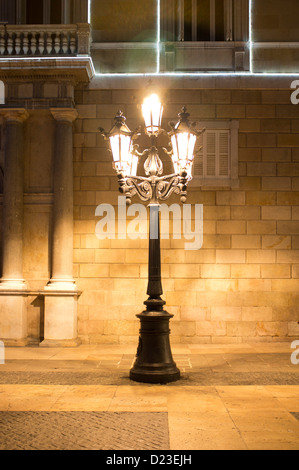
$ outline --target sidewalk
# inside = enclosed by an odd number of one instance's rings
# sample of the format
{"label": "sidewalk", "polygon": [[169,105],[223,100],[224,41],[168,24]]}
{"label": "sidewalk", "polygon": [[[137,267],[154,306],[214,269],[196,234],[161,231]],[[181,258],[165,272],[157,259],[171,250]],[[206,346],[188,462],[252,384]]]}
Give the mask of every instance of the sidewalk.
{"label": "sidewalk", "polygon": [[5,348],[5,365],[0,365],[0,449],[70,449],[133,450],[268,449],[299,450],[299,365],[292,365],[290,343],[219,345],[172,345],[174,358],[182,374],[181,380],[173,384],[163,385],[138,384],[129,380],[128,375],[136,350],[136,345],[84,345],[74,349],[50,348]]}

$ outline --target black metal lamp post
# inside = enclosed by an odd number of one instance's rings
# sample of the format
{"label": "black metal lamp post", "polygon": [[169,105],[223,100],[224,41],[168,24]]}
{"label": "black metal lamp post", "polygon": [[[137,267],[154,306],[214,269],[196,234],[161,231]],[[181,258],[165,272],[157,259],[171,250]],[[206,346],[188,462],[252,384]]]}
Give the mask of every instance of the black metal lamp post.
{"label": "black metal lamp post", "polygon": [[[158,153],[157,140],[159,135],[166,132],[161,129],[163,107],[159,100],[158,96],[154,94],[145,100],[142,107],[145,124],[145,133],[150,137],[152,145],[150,149],[146,149],[142,154],[138,152],[138,145],[134,145],[132,141],[140,135],[140,131],[131,132],[125,123],[126,119],[120,110],[115,119],[115,124],[108,134],[100,127],[101,134],[109,141],[114,161],[114,167],[118,176],[120,192],[126,196],[127,204],[131,204],[131,198],[137,194],[142,201],[149,202],[150,223],[149,228],[149,255],[147,299],[144,303],[147,309],[137,316],[141,323],[139,342],[135,363],[130,372],[130,378],[135,381],[149,383],[166,383],[176,381],[180,378],[180,372],[173,360],[170,344],[170,336],[169,321],[173,316],[164,310],[165,301],[160,297],[163,294],[161,276],[159,201],[166,201],[172,193],[180,194],[182,203],[186,202],[187,190],[187,184],[192,178],[193,155],[196,139],[199,134],[189,122],[189,115],[184,107],[179,115],[179,120],[177,124],[170,123],[172,130],[168,135],[171,140],[172,148],[170,152],[164,149],[172,158],[175,173],[162,177],[163,165]],[[137,176],[137,170],[138,158],[147,156],[144,166],[146,177]]]}

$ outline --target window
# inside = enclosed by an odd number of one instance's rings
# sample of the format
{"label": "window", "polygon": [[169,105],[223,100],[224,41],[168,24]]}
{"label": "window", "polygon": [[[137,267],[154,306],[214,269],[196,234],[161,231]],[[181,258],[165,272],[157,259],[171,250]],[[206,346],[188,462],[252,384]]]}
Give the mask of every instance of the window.
{"label": "window", "polygon": [[249,49],[248,45],[249,35],[249,0],[161,0],[161,42],[160,49],[161,65],[160,70],[164,72],[169,71],[186,71],[190,72],[197,71],[242,71],[249,70]]}
{"label": "window", "polygon": [[225,122],[203,122],[200,127],[204,127],[206,130],[197,140],[193,172],[194,181],[196,185],[203,186],[236,186],[238,182],[238,131],[239,125],[238,121],[227,121]]}
{"label": "window", "polygon": [[62,0],[26,0],[26,24],[58,24],[62,23]]}
{"label": "window", "polygon": [[5,22],[9,24],[67,24],[72,23],[74,0],[0,0],[0,22]]}
{"label": "window", "polygon": [[44,13],[43,2],[39,0],[27,0],[26,3],[26,23],[29,24],[42,24],[43,22],[43,15]]}
{"label": "window", "polygon": [[161,14],[162,18],[162,29],[164,29],[164,39],[169,41],[230,41],[234,40],[234,26],[235,12],[238,7],[238,0],[171,0],[162,0]]}
{"label": "window", "polygon": [[62,5],[62,0],[51,0],[50,9],[50,23],[53,24],[58,24],[62,23]]}
{"label": "window", "polygon": [[233,0],[178,0],[178,7],[176,13],[176,36],[178,41],[219,41],[232,40],[232,28]]}
{"label": "window", "polygon": [[13,25],[16,21],[16,0],[1,0],[0,3],[0,22],[8,23]]}

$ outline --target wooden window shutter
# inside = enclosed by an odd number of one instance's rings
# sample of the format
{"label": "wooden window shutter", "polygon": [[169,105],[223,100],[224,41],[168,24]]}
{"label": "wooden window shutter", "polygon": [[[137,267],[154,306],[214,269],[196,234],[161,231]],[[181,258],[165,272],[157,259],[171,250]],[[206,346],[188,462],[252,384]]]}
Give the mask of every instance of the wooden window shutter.
{"label": "wooden window shutter", "polygon": [[205,136],[204,155],[204,176],[209,177],[215,177],[217,174],[217,138],[216,131],[207,131]]}
{"label": "wooden window shutter", "polygon": [[194,175],[195,177],[208,178],[230,178],[231,167],[230,162],[230,130],[215,130],[209,129],[197,139],[195,150]]}
{"label": "wooden window shutter", "polygon": [[194,176],[201,177],[203,177],[203,134],[201,134],[197,139],[194,154]]}
{"label": "wooden window shutter", "polygon": [[219,155],[218,153],[219,172],[218,176],[221,177],[229,177],[230,175],[230,153],[229,148],[230,138],[229,131],[219,131],[218,135]]}

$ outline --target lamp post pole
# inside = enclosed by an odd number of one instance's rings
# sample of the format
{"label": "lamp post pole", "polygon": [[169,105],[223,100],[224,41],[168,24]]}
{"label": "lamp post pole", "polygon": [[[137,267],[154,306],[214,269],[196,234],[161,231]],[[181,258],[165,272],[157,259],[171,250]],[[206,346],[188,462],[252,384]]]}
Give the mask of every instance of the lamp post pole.
{"label": "lamp post pole", "polygon": [[162,300],[161,295],[163,294],[161,278],[160,232],[159,205],[152,202],[149,206],[150,225],[149,232],[149,253],[148,276],[148,284],[147,295],[150,297],[144,303],[147,309],[137,316],[140,320],[140,335],[136,358],[134,365],[130,372],[130,378],[135,381],[139,382],[156,383],[166,383],[176,381],[180,378],[180,372],[173,359],[170,344],[170,334],[169,321],[173,316],[164,310],[165,301]]}
{"label": "lamp post pole", "polygon": [[[139,135],[138,131],[131,132],[125,123],[125,118],[120,111],[115,118],[115,124],[109,133],[99,129],[102,134],[110,143],[114,161],[114,167],[117,171],[120,192],[126,196],[127,204],[131,204],[131,198],[137,194],[142,201],[149,202],[149,250],[147,299],[144,303],[147,309],[137,316],[140,321],[140,334],[135,363],[130,371],[130,378],[135,381],[149,383],[166,383],[179,380],[180,372],[173,360],[170,343],[170,333],[169,322],[173,316],[164,310],[165,301],[160,297],[163,293],[161,278],[160,227],[160,206],[159,201],[166,201],[172,193],[180,194],[183,204],[186,200],[188,183],[192,178],[191,174],[193,161],[193,155],[196,138],[199,134],[189,122],[185,107],[179,115],[179,121],[177,125],[171,124],[172,131],[169,135],[172,141],[172,150],[166,153],[172,157],[175,173],[163,176],[163,165],[158,153],[156,143],[158,135],[162,132],[161,123],[163,108],[156,95],[152,95],[143,106],[143,111],[145,122],[145,132],[151,139],[152,147],[142,153],[138,153],[138,145],[133,145],[131,141]],[[146,177],[137,176],[137,169],[138,157],[147,156],[144,166]]]}

